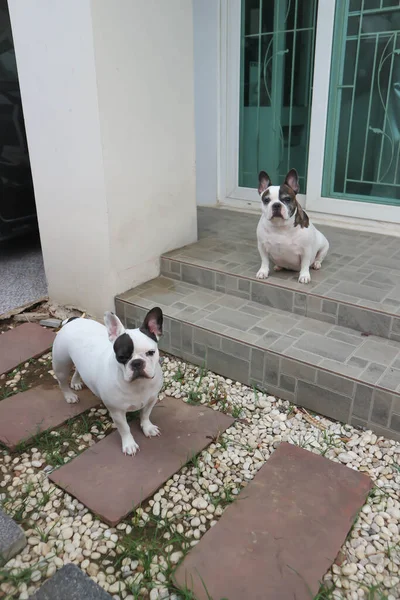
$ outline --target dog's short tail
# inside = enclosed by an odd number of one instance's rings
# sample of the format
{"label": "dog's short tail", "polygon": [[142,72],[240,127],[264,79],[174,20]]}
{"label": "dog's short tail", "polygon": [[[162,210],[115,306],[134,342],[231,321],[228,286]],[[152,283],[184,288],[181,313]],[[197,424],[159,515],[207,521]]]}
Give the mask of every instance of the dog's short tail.
{"label": "dog's short tail", "polygon": [[75,316],[64,320],[62,323],[62,327],[63,327],[68,323],[76,319],[81,318],[79,317]]}

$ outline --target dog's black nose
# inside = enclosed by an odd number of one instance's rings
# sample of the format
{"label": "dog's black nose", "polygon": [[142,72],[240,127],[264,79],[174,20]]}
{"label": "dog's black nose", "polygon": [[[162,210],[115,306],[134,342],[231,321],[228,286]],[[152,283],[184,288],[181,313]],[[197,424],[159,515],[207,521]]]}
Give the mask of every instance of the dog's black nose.
{"label": "dog's black nose", "polygon": [[272,209],[275,211],[280,210],[281,206],[282,205],[278,202],[277,202],[272,205]]}
{"label": "dog's black nose", "polygon": [[144,363],[144,361],[140,359],[136,359],[131,362],[131,366],[133,369],[137,369],[137,370],[141,369]]}

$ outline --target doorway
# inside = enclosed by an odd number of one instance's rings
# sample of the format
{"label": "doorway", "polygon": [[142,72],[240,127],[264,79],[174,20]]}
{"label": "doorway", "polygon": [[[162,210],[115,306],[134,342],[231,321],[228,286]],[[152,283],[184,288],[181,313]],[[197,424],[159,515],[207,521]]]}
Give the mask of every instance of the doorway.
{"label": "doorway", "polygon": [[221,72],[219,202],[225,206],[258,209],[258,171],[265,169],[274,183],[281,183],[288,169],[294,167],[299,171],[301,191],[299,201],[311,212],[331,223],[345,222],[370,227],[377,221],[382,222],[382,232],[400,224],[400,41],[400,4],[397,0],[247,0],[222,0],[221,37]]}
{"label": "doorway", "polygon": [[0,315],[25,304],[35,301],[47,295],[47,288],[37,223],[34,191],[24,121],[10,19],[6,0],[0,0],[0,282]]}
{"label": "doorway", "polygon": [[317,0],[244,0],[242,4],[240,129],[239,148],[239,187],[255,187],[260,169],[267,170],[273,183],[282,182],[290,168],[295,166],[299,174],[301,190],[306,190],[307,168],[311,110]]}
{"label": "doorway", "polygon": [[338,2],[336,6],[327,130],[323,187],[324,195],[342,199],[350,199],[366,202],[400,206],[400,8],[398,0],[352,0],[348,2]]}

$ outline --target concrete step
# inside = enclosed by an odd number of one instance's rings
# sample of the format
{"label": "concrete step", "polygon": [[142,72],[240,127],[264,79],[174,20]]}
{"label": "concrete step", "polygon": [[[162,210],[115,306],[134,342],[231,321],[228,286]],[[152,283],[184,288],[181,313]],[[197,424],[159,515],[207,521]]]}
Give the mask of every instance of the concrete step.
{"label": "concrete step", "polygon": [[298,283],[298,273],[288,271],[272,272],[267,280],[257,280],[256,276],[260,263],[256,240],[256,229],[259,216],[213,208],[201,208],[198,213],[199,241],[192,245],[174,251],[163,256],[161,262],[161,274],[186,283],[198,284],[209,289],[228,293],[279,309],[394,340],[400,341],[400,238],[330,227],[318,227],[323,231],[330,243],[330,250],[320,271],[311,271],[312,282],[308,285]]}
{"label": "concrete step", "polygon": [[400,439],[400,342],[372,335],[366,336],[357,331],[252,301],[247,298],[164,277],[160,277],[117,297],[116,312],[128,328],[140,325],[148,309],[158,304],[165,314],[164,335],[159,346],[165,351],[240,382],[261,387],[278,396],[329,417],[358,426],[368,427],[378,433],[394,439]]}

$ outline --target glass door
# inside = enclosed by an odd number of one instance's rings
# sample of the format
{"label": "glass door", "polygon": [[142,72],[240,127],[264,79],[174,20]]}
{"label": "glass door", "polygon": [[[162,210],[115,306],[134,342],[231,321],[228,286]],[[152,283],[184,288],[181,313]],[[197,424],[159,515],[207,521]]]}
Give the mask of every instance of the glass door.
{"label": "glass door", "polygon": [[335,21],[332,51],[330,91],[328,110],[322,195],[327,197],[381,204],[400,206],[400,0],[346,0],[336,3]]}
{"label": "glass door", "polygon": [[299,171],[301,190],[305,194],[307,171],[313,77],[317,0],[241,0],[241,75],[240,82],[238,182],[239,188],[253,188],[257,186],[259,170],[266,170],[274,183],[282,182],[288,170],[294,167]]}

